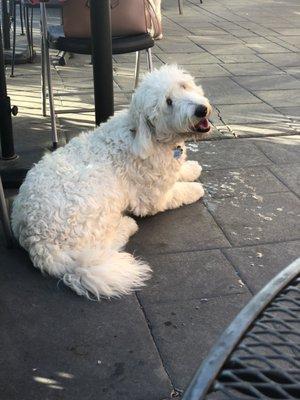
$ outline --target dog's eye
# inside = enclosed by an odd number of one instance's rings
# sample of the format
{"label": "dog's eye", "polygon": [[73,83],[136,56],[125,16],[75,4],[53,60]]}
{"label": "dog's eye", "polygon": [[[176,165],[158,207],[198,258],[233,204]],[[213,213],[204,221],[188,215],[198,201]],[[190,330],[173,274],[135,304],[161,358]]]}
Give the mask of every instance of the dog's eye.
{"label": "dog's eye", "polygon": [[168,105],[168,106],[172,106],[173,103],[171,98],[168,98],[167,97],[166,102]]}

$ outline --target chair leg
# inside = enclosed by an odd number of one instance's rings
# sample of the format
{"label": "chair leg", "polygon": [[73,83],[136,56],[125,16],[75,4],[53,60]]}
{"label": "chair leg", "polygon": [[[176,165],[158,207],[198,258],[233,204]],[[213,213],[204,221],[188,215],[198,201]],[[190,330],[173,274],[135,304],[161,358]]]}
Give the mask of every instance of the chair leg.
{"label": "chair leg", "polygon": [[183,14],[182,1],[183,0],[178,0],[178,4],[179,14],[182,15]]}
{"label": "chair leg", "polygon": [[26,34],[27,42],[28,51],[29,55],[29,59],[32,60],[33,58],[32,47],[30,39],[30,34],[29,17],[29,11],[28,7],[25,7],[24,12],[24,18]]}
{"label": "chair leg", "polygon": [[30,39],[31,47],[32,59],[34,55],[34,50],[33,46],[34,48],[33,39],[33,14],[34,10],[35,9],[31,8],[30,25]]}
{"label": "chair leg", "polygon": [[11,229],[9,215],[5,198],[2,182],[1,177],[0,178],[0,219],[2,220],[3,224],[4,233],[7,247],[12,247],[14,242],[12,231]]}
{"label": "chair leg", "polygon": [[151,48],[150,48],[146,50],[147,54],[147,59],[148,69],[151,73],[153,70],[153,66],[152,53]]}
{"label": "chair leg", "polygon": [[16,4],[14,0],[13,2],[13,39],[13,44],[12,55],[11,68],[11,72],[10,76],[13,77],[14,77],[15,58],[16,48]]}
{"label": "chair leg", "polygon": [[136,54],[135,72],[135,77],[134,88],[135,90],[137,86],[139,81],[140,65],[140,60],[141,52],[139,51],[137,51]]}
{"label": "chair leg", "polygon": [[23,36],[25,35],[24,30],[23,12],[23,5],[22,1],[20,1],[19,6],[20,19],[21,27],[21,35]]}
{"label": "chair leg", "polygon": [[200,0],[200,4],[203,4],[203,0]]}
{"label": "chair leg", "polygon": [[45,118],[47,114],[46,105],[46,75],[45,56],[44,58],[45,53],[44,46],[44,41],[42,36],[41,39],[41,94],[42,110],[42,114]]}
{"label": "chair leg", "polygon": [[54,105],[54,101],[52,88],[52,84],[50,64],[50,60],[49,49],[47,39],[47,27],[46,12],[46,8],[45,3],[40,3],[41,17],[42,37],[44,46],[43,46],[46,74],[48,86],[48,93],[50,113],[51,118],[52,136],[52,140],[53,148],[56,149],[58,145],[58,139],[56,122]]}

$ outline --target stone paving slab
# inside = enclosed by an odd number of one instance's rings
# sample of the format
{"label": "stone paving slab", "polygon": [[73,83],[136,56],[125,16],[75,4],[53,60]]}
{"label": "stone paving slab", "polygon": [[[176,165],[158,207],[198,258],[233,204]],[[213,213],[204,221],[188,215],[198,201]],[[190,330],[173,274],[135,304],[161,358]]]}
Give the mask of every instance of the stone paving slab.
{"label": "stone paving slab", "polygon": [[235,76],[231,78],[237,83],[246,88],[250,90],[264,90],[287,89],[291,89],[300,88],[300,81],[290,76],[281,74],[280,76],[276,75],[276,76],[271,75],[255,76],[249,76],[249,73],[247,76],[239,77]]}
{"label": "stone paving slab", "polygon": [[194,35],[189,37],[194,43],[200,46],[204,45],[205,44],[230,44],[241,43],[241,40],[229,34],[219,35],[214,35],[204,34],[202,35]]}
{"label": "stone paving slab", "polygon": [[295,67],[299,66],[300,60],[300,54],[298,53],[289,53],[288,56],[285,54],[260,54],[260,57],[270,63],[278,67],[291,67],[295,66]]}
{"label": "stone paving slab", "polygon": [[300,79],[300,68],[299,66],[297,67],[293,67],[283,68],[284,72],[285,72],[298,79]]}
{"label": "stone paving slab", "polygon": [[250,108],[248,104],[222,105],[218,107],[220,114],[222,118],[228,125],[235,124],[260,124],[267,125],[273,123],[277,123],[282,125],[282,121],[287,121],[288,123],[289,119],[283,116],[280,112],[276,110],[272,107],[266,104],[257,103],[257,104],[252,104]]}
{"label": "stone paving slab", "polygon": [[110,400],[121,399],[151,400],[169,398],[172,386],[163,366],[145,320],[143,313],[135,296],[127,296],[120,301],[116,300],[112,301],[92,302],[77,296],[64,286],[34,270],[25,253],[20,250],[7,251],[1,248],[1,318],[1,325],[7,327],[0,332],[2,349],[0,382],[2,398],[13,400],[68,399],[82,398]]}
{"label": "stone paving slab", "polygon": [[276,67],[271,65],[264,62],[254,62],[248,63],[244,62],[242,63],[226,64],[225,68],[231,73],[236,76],[262,75],[272,74],[273,75],[277,75],[284,74],[281,70]]}
{"label": "stone paving slab", "polygon": [[138,233],[131,238],[128,247],[129,250],[143,256],[147,254],[159,254],[184,251],[188,251],[208,249],[228,246],[229,244],[227,240],[207,210],[201,202],[198,202],[188,206],[158,214],[152,217],[148,217],[137,220],[139,227]]}
{"label": "stone paving slab", "polygon": [[[286,192],[289,189],[265,167],[260,166],[258,167],[252,167],[236,169],[206,170],[202,173],[201,180],[209,195],[214,198],[218,198],[250,195],[268,193]],[[270,167],[273,171],[274,166]],[[295,179],[297,175],[295,171]]]}
{"label": "stone paving slab", "polygon": [[[185,64],[181,63],[180,66],[182,68],[191,74],[196,78],[197,78],[216,77],[227,76],[232,75],[227,70],[220,65],[216,64],[212,64],[212,63],[208,65],[200,64],[201,65]],[[184,62],[186,62],[185,59]]]}
{"label": "stone paving slab", "polygon": [[289,53],[289,49],[284,47],[284,45],[279,45],[274,43],[268,42],[263,43],[261,42],[259,43],[247,43],[246,46],[254,51],[259,54],[265,54],[272,53],[270,54],[281,53]]}
{"label": "stone paving slab", "polygon": [[223,251],[238,271],[241,277],[253,293],[257,293],[261,289],[277,274],[297,258],[299,257],[300,249],[300,241],[293,241],[289,242],[276,243],[270,244],[230,249],[226,249]]}
{"label": "stone paving slab", "polygon": [[300,106],[294,106],[292,107],[283,107],[275,108],[276,110],[280,112],[284,115],[288,116],[292,121],[299,121],[300,123]]}
{"label": "stone paving slab", "polygon": [[279,34],[278,36],[283,36],[281,35],[288,36],[300,35],[300,29],[298,28],[283,28],[273,27],[273,30]]}
{"label": "stone paving slab", "polygon": [[190,158],[198,161],[202,166],[206,170],[230,168],[243,167],[249,167],[259,165],[268,165],[272,163],[257,146],[249,140],[242,140],[234,139],[232,140],[227,140],[216,142],[201,142],[194,144],[192,143],[188,145],[189,153]]}
{"label": "stone paving slab", "polygon": [[300,103],[299,90],[295,89],[295,90],[291,89],[289,90],[267,90],[269,91],[259,90],[252,92],[261,99],[268,104],[275,107],[288,106],[295,106],[300,105]]}
{"label": "stone paving slab", "polygon": [[221,61],[226,64],[245,63],[257,63],[261,62],[261,58],[260,58],[255,54],[230,54],[228,55],[216,55],[217,58]]}
{"label": "stone paving slab", "polygon": [[295,162],[295,164],[281,165],[273,165],[269,167],[274,174],[292,191],[299,196],[300,196],[300,163],[296,164]]}
{"label": "stone paving slab", "polygon": [[143,304],[147,318],[150,324],[152,334],[162,357],[163,362],[172,378],[174,386],[181,391],[185,389],[194,374],[219,336],[240,310],[250,299],[250,294],[240,294],[208,299],[196,300],[180,302],[180,301],[156,304]]}
{"label": "stone paving slab", "polygon": [[198,53],[204,50],[200,48],[197,45],[187,38],[180,36],[175,36],[177,37],[172,36],[156,43],[156,52],[159,53],[159,52],[172,53],[176,52],[179,53],[191,53],[195,52]]}
{"label": "stone paving slab", "polygon": [[293,134],[296,135],[300,132],[297,127],[293,122],[288,120],[282,121],[278,120],[278,122],[272,123],[266,123],[242,124],[244,123],[236,124],[228,123],[226,124],[234,136],[238,138],[250,138],[269,137],[276,136],[289,135]]}
{"label": "stone paving slab", "polygon": [[251,49],[242,44],[227,44],[223,45],[215,44],[202,44],[201,47],[205,50],[206,50],[210,53],[215,55],[230,54],[253,54],[254,50]]}
{"label": "stone paving slab", "polygon": [[[234,82],[228,77],[221,77],[217,78],[207,78],[204,80],[199,82],[204,88],[207,95],[210,99],[212,103],[217,105],[222,104],[226,105],[233,104],[241,104],[243,103],[248,104],[257,103],[261,103],[262,101],[245,89],[240,86]],[[195,82],[198,82],[197,78]]]}
{"label": "stone paving slab", "polygon": [[184,60],[184,64],[192,65],[194,64],[198,65],[205,64],[209,64],[218,63],[218,58],[208,53],[204,52],[200,52],[195,53],[191,53],[185,54],[183,58],[181,53],[167,53],[165,54],[161,53],[157,55],[162,62],[170,64],[174,63],[180,65]]}
{"label": "stone paving slab", "polygon": [[[247,290],[231,265],[219,250],[184,252],[172,254],[156,255],[146,257],[147,261],[152,267],[153,271],[153,275],[149,283],[146,288],[139,292],[139,297],[143,304],[173,302],[185,302],[193,300],[200,300],[204,298],[211,298],[215,297],[247,293]],[[172,277],[172,281],[170,283],[170,277]]]}
{"label": "stone paving slab", "polygon": [[281,193],[255,194],[250,196],[215,199],[206,199],[206,204],[210,212],[221,227],[227,238],[233,246],[240,246],[253,244],[295,240],[300,238],[299,220],[300,210],[300,200],[293,194],[289,192]]}
{"label": "stone paving slab", "polygon": [[300,135],[296,135],[294,136],[290,136],[274,138],[254,139],[252,141],[266,156],[276,164],[291,163],[295,163],[299,162],[300,154]]}

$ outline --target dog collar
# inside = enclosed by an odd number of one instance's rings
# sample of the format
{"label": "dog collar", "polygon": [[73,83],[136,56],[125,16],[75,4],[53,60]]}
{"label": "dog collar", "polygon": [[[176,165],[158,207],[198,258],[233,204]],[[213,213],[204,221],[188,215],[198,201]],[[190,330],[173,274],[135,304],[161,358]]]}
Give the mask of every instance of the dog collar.
{"label": "dog collar", "polygon": [[180,158],[183,153],[183,149],[179,144],[177,147],[173,149],[173,157],[176,159],[180,159]]}

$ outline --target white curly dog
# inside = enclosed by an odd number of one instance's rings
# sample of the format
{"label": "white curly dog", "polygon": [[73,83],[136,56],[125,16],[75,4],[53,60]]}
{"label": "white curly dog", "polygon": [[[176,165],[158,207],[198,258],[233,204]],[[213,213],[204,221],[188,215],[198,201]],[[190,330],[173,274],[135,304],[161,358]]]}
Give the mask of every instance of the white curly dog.
{"label": "white curly dog", "polygon": [[191,138],[202,138],[211,129],[207,117],[212,109],[201,87],[196,86],[192,77],[175,66],[165,66],[145,76],[134,94],[129,109],[120,112],[92,132],[84,133],[73,139],[64,147],[44,156],[28,173],[13,204],[12,217],[13,231],[21,246],[29,252],[33,265],[41,270],[61,279],[79,295],[102,297],[118,297],[142,286],[150,276],[151,269],[148,265],[122,250],[128,240],[139,228],[130,214],[141,216],[151,215],[198,201],[204,194],[202,185],[195,181],[201,173],[201,166],[196,161],[186,161],[184,141]]}

